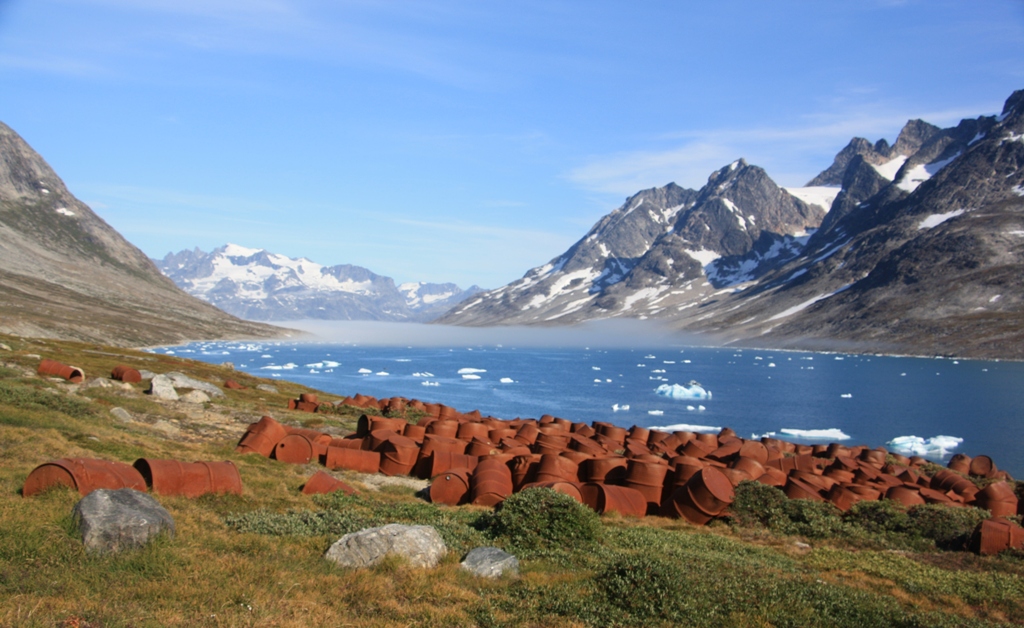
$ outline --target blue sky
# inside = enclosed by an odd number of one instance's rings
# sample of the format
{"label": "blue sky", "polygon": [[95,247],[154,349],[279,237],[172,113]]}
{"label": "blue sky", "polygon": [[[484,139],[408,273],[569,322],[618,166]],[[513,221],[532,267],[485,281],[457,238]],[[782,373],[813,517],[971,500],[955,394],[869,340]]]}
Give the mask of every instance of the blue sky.
{"label": "blue sky", "polygon": [[151,257],[197,246],[207,250],[229,241],[328,264],[353,263],[402,281],[443,281],[497,287],[558,255],[630,194],[671,181],[699,189],[712,171],[740,157],[763,167],[781,185],[801,185],[824,168],[853,135],[893,140],[906,120],[919,117],[941,126],[998,110],[1011,91],[1024,87],[1024,2],[900,1],[532,2],[409,2],[253,0],[0,0],[0,117],[45,157],[76,195]]}

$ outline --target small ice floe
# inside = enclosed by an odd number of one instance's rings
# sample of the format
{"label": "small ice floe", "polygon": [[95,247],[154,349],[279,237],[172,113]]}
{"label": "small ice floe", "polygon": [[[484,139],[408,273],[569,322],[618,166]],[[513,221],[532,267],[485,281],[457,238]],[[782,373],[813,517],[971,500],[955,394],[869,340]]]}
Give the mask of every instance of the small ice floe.
{"label": "small ice floe", "polygon": [[487,369],[467,368],[462,368],[457,371],[458,374],[463,375],[470,374],[485,373]]}
{"label": "small ice floe", "polygon": [[706,407],[703,405],[698,404],[698,411],[701,412],[706,410]]}
{"label": "small ice floe", "polygon": [[648,355],[644,356],[644,359],[656,359],[656,356],[652,355]]}
{"label": "small ice floe", "polygon": [[770,431],[763,434],[757,435],[759,434],[752,434],[751,437],[752,440],[759,440],[763,438],[771,438],[776,436],[776,432]]}
{"label": "small ice floe", "polygon": [[478,380],[482,378],[478,375],[471,373],[464,373],[466,374],[462,374],[462,379],[467,380]]}
{"label": "small ice floe", "polygon": [[425,371],[423,372],[417,372],[413,373],[412,377],[418,377],[427,378],[434,377],[434,374]]}
{"label": "small ice floe", "polygon": [[650,410],[646,412],[650,415],[656,416],[660,416],[664,415],[664,411],[662,410]]}
{"label": "small ice floe", "polygon": [[591,366],[592,370],[599,371],[601,370],[601,367],[595,366]]}
{"label": "small ice floe", "polygon": [[631,407],[627,404],[613,404],[611,409],[615,412],[624,411],[628,411]]}
{"label": "small ice floe", "polygon": [[509,384],[514,383],[513,379],[509,377],[504,377],[500,378],[499,382],[503,384]]}
{"label": "small ice floe", "polygon": [[439,382],[435,381],[424,380],[421,383],[422,386],[426,386],[435,387],[439,386]]}
{"label": "small ice floe", "polygon": [[266,359],[272,358],[273,356],[269,354],[263,354],[259,357]]}
{"label": "small ice floe", "polygon": [[650,372],[655,373],[666,373],[666,370],[664,369],[654,369]]}
{"label": "small ice floe", "polygon": [[341,365],[340,363],[335,361],[325,360],[323,363],[325,367],[330,368],[332,368],[337,367]]}
{"label": "small ice floe", "polygon": [[685,360],[683,360],[682,363],[687,364],[691,364],[691,360],[687,359]]}
{"label": "small ice floe", "polygon": [[796,438],[807,440],[817,440],[834,441],[849,440],[851,437],[837,428],[823,429],[812,429],[808,430],[785,428],[778,431],[784,434]]}
{"label": "small ice floe", "polygon": [[314,369],[310,369],[309,372],[311,374],[319,374],[321,371]]}
{"label": "small ice floe", "polygon": [[906,374],[905,372],[901,372],[900,376],[905,378]]}
{"label": "small ice floe", "polygon": [[692,380],[687,385],[673,384],[664,384],[658,387],[655,392],[660,395],[675,399],[710,399],[712,396],[711,392],[703,388],[700,384]]}
{"label": "small ice floe", "polygon": [[911,435],[912,436],[899,436],[886,443],[892,451],[906,455],[917,455],[925,457],[941,458],[949,454],[963,442],[963,438],[941,435],[928,438],[923,438]]}
{"label": "small ice floe", "polygon": [[638,368],[645,368],[647,364],[639,363],[637,365]]}
{"label": "small ice floe", "polygon": [[593,381],[595,382],[593,383],[600,383],[603,381],[599,378],[595,378]]}
{"label": "small ice floe", "polygon": [[684,424],[678,424],[662,426],[651,426],[647,429],[671,432],[676,431],[686,431],[708,433],[715,432],[719,432],[723,429],[720,427],[688,424],[682,423]]}
{"label": "small ice floe", "polygon": [[400,359],[395,359],[396,362],[411,362],[411,359],[403,358],[398,358]]}
{"label": "small ice floe", "polygon": [[385,371],[381,371],[374,374],[377,376],[388,376],[391,374]]}
{"label": "small ice floe", "polygon": [[288,363],[284,365],[268,365],[261,367],[261,369],[268,370],[291,370],[297,368],[298,365],[294,363]]}
{"label": "small ice floe", "polygon": [[839,396],[844,399],[848,399],[852,398],[852,394],[850,393],[844,393]]}
{"label": "small ice floe", "polygon": [[666,364],[673,364],[677,363],[675,361],[663,360],[663,363]]}
{"label": "small ice floe", "polygon": [[687,405],[686,408],[689,411],[694,411],[696,410],[695,406],[691,405]]}
{"label": "small ice floe", "polygon": [[359,374],[371,374],[372,372],[370,369],[362,368],[361,367],[358,371]]}
{"label": "small ice floe", "polygon": [[773,362],[770,362],[767,366],[770,368],[775,368],[776,366],[777,365]]}

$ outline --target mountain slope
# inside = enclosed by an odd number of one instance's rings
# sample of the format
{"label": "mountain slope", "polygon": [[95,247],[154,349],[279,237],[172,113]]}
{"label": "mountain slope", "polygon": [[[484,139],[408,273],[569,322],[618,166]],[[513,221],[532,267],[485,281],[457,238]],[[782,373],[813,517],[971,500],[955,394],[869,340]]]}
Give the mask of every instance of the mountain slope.
{"label": "mountain slope", "polygon": [[[907,123],[894,145],[855,138],[807,188],[780,190],[761,170],[740,161],[713,174],[708,183],[649,246],[616,281],[600,284],[590,279],[603,259],[570,281],[562,270],[564,255],[506,287],[486,293],[449,312],[440,321],[458,324],[549,324],[618,316],[663,319],[679,329],[703,332],[721,342],[761,346],[1024,358],[1024,123],[1024,89],[1009,97],[1001,115],[968,119],[946,130],[916,119]],[[828,204],[829,192],[835,197],[817,230],[813,229],[817,215],[793,198]],[[645,191],[608,216],[623,215]]]}
{"label": "mountain slope", "polygon": [[800,249],[802,236],[819,223],[827,208],[808,203],[776,185],[762,169],[739,160],[713,173],[701,191],[685,189],[673,184],[640,192],[600,221],[566,253],[503,288],[481,294],[440,318],[438,322],[470,325],[569,322],[612,316],[645,316],[663,313],[666,307],[695,302],[714,289],[705,276],[705,268],[722,284],[757,276]]}
{"label": "mountain slope", "polygon": [[480,290],[476,285],[464,291],[454,284],[407,283],[397,287],[391,278],[378,275],[362,267],[351,265],[323,266],[304,258],[295,259],[265,251],[229,244],[206,253],[198,249],[171,253],[156,262],[159,268],[183,290],[226,311],[249,320],[282,321],[301,319],[419,321],[430,320]]}
{"label": "mountain slope", "polygon": [[241,321],[182,292],[155,267],[150,260],[69,192],[52,168],[14,131],[0,122],[0,331],[22,335],[93,341],[123,346],[134,346],[171,343],[193,339],[282,336],[287,330]]}

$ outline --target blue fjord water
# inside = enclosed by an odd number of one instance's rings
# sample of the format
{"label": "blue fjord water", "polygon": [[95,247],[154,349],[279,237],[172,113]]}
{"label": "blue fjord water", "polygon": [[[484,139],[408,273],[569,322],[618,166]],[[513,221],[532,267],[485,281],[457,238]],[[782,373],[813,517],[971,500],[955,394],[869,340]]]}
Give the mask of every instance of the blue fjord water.
{"label": "blue fjord water", "polygon": [[[843,443],[880,446],[899,436],[956,436],[964,440],[954,451],[971,455],[986,454],[1016,477],[1024,476],[1024,364],[1015,362],[963,360],[686,347],[635,348],[541,347],[500,345],[450,346],[365,346],[348,343],[249,343],[221,342],[154,349],[214,363],[231,361],[240,371],[297,382],[342,396],[359,393],[380,397],[400,396],[450,405],[464,412],[473,410],[506,419],[550,414],[576,421],[608,421],[619,425],[731,427],[744,438],[773,432],[794,442],[828,442],[835,439],[797,439],[781,433],[783,429],[810,430],[837,429],[850,438]],[[654,392],[660,384],[686,384],[694,379],[711,392],[711,399],[670,399]]]}

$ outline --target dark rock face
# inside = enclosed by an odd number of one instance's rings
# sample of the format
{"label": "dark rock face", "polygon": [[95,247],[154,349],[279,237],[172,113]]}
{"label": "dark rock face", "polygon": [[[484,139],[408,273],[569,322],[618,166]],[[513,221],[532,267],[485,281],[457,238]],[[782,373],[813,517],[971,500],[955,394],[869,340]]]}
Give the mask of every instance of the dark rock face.
{"label": "dark rock face", "polygon": [[226,245],[208,253],[197,249],[171,253],[156,263],[179,287],[227,312],[249,320],[282,321],[302,319],[420,321],[430,320],[480,290],[476,285],[464,291],[453,283],[440,284],[414,283],[397,286],[391,278],[378,275],[362,267],[347,264],[325,267],[306,259],[292,259],[260,249],[248,249],[235,245]]}
{"label": "dark rock face", "polygon": [[173,537],[175,530],[173,518],[158,502],[149,495],[129,488],[115,490],[98,489],[91,492],[75,505],[72,514],[81,532],[86,549],[95,553],[110,553],[143,546],[157,535],[165,532]]}
{"label": "dark rock face", "polygon": [[0,122],[0,290],[5,296],[0,302],[0,332],[101,342],[112,345],[133,346],[175,343],[190,339],[283,336],[286,330],[243,322],[185,294],[159,272],[150,260],[68,191],[59,177],[33,149],[10,128]]}

